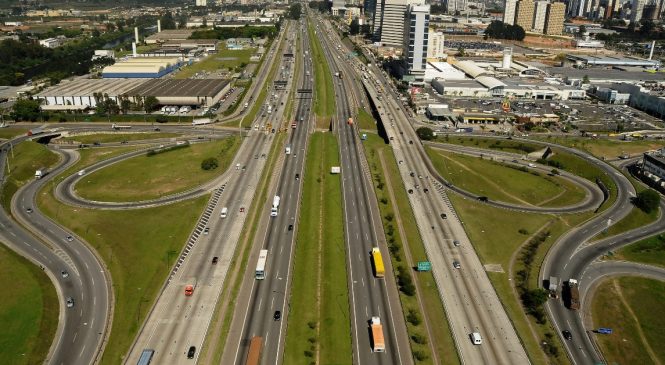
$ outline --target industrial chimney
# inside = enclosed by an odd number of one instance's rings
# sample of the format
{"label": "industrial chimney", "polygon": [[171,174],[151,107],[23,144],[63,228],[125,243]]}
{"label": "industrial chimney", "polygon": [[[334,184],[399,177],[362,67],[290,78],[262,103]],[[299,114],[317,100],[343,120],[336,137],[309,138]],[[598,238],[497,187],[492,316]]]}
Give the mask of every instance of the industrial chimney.
{"label": "industrial chimney", "polygon": [[157,21],[157,29],[158,33],[161,32],[161,21],[159,18]]}
{"label": "industrial chimney", "polygon": [[505,69],[509,69],[511,68],[512,56],[512,48],[508,47],[504,49],[503,53],[503,57],[502,68]]}
{"label": "industrial chimney", "polygon": [[137,57],[137,46],[135,42],[132,42],[132,45],[133,57]]}
{"label": "industrial chimney", "polygon": [[656,41],[654,40],[651,45],[650,55],[649,56],[649,60],[652,60],[653,55],[655,47],[655,45]]}
{"label": "industrial chimney", "polygon": [[139,44],[139,36],[138,27],[136,27],[134,28],[135,36],[135,43]]}

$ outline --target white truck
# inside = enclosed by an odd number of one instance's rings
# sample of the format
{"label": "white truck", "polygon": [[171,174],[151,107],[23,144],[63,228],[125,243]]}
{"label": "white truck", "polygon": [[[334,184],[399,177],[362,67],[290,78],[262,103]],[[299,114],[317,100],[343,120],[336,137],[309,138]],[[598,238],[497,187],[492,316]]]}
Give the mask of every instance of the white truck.
{"label": "white truck", "polygon": [[112,124],[112,128],[113,130],[130,129],[133,127],[129,125],[124,125]]}
{"label": "white truck", "polygon": [[291,145],[289,144],[287,144],[285,148],[285,154],[289,155],[290,153],[291,155]]}
{"label": "white truck", "polygon": [[276,195],[273,200],[273,203],[271,209],[271,214],[270,212],[271,217],[276,217],[278,214],[278,210],[280,202],[280,197]]}
{"label": "white truck", "polygon": [[193,119],[192,125],[195,126],[200,125],[204,125],[209,124],[213,122],[211,119],[212,118],[196,118],[198,119]]}
{"label": "white truck", "polygon": [[36,179],[40,179],[48,174],[48,170],[45,168],[41,168],[37,170],[36,169],[35,176]]}

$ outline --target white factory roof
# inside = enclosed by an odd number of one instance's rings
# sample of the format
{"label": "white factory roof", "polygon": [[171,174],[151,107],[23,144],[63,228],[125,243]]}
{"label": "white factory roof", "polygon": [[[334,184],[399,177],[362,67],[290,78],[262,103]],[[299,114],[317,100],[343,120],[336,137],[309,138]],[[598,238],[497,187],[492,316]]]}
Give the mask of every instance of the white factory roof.
{"label": "white factory roof", "polygon": [[116,63],[115,65],[108,66],[103,69],[103,73],[133,72],[150,73],[157,73],[178,63],[179,59],[174,57],[167,58],[151,57],[140,57],[136,58],[131,58],[125,61]]}
{"label": "white factory roof", "polygon": [[499,80],[493,77],[489,76],[479,76],[474,79],[484,86],[491,90],[492,89],[500,87],[506,87],[507,85]]}
{"label": "white factory roof", "polygon": [[427,82],[439,78],[446,80],[461,80],[466,79],[465,73],[455,68],[450,64],[446,62],[428,62],[426,65],[426,69],[424,78],[425,82]]}
{"label": "white factory roof", "polygon": [[121,95],[144,83],[147,79],[77,79],[72,81],[63,80],[60,84],[49,88],[36,95],[39,97],[51,97],[56,96],[60,97],[73,96],[84,96],[91,95],[96,92],[113,96]]}
{"label": "white factory roof", "polygon": [[459,61],[453,65],[461,71],[473,78],[477,78],[478,76],[487,75],[491,75],[491,72],[487,71],[480,67],[473,61],[467,60],[463,61]]}

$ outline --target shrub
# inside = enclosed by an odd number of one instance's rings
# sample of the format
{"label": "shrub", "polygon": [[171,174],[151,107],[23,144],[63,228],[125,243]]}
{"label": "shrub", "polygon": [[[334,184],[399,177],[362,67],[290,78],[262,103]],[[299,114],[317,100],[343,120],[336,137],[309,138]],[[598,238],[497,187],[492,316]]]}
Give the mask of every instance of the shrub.
{"label": "shrub", "polygon": [[658,209],[660,198],[659,194],[655,191],[651,189],[649,189],[639,192],[635,198],[633,198],[633,204],[641,210],[647,213]]}
{"label": "shrub", "polygon": [[422,351],[420,350],[415,350],[417,351],[413,351],[413,355],[416,360],[419,361],[424,361],[428,359],[428,355]]}
{"label": "shrub", "polygon": [[414,309],[410,308],[406,317],[408,322],[415,326],[419,325],[421,323],[421,319],[418,312]]}
{"label": "shrub", "polygon": [[521,234],[526,235],[528,234],[528,231],[526,229],[522,228],[517,231]]}
{"label": "shrub", "polygon": [[428,340],[427,339],[424,335],[417,333],[411,336],[411,337],[414,342],[420,344],[427,344]]}
{"label": "shrub", "polygon": [[207,158],[202,161],[201,166],[202,169],[207,171],[208,170],[212,170],[217,168],[219,164],[217,159],[213,157],[209,158]]}

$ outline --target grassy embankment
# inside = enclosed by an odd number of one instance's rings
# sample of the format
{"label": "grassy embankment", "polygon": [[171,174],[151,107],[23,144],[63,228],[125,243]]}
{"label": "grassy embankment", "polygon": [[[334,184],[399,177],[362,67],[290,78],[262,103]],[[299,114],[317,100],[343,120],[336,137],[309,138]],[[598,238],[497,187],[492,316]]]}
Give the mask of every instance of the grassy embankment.
{"label": "grassy embankment", "polygon": [[357,113],[357,118],[356,122],[359,129],[364,130],[376,131],[377,128],[376,123],[372,115],[363,108],[358,108]]}
{"label": "grassy embankment", "polygon": [[0,140],[5,139],[10,139],[17,136],[22,135],[24,135],[29,129],[30,128],[22,127],[10,127],[8,128],[0,128]]}
{"label": "grassy embankment", "polygon": [[[59,305],[56,293],[49,279],[36,265],[0,244],[0,260],[3,268],[0,272],[0,284],[7,288],[12,288],[11,295],[6,296],[0,303],[0,337],[0,356],[7,364],[32,364],[41,363],[45,359],[57,328]],[[58,161],[58,157],[43,146],[32,142],[24,142],[14,147],[14,154],[9,153],[10,175],[5,168],[6,183],[0,188],[3,206],[8,212],[12,195],[22,186],[33,178],[35,170],[41,167],[50,166]],[[20,285],[15,284],[20,277]]]}
{"label": "grassy embankment", "polygon": [[[579,214],[555,216],[544,214],[522,213],[494,208],[478,202],[468,200],[451,193],[450,198],[483,264],[495,266],[488,275],[501,301],[526,348],[532,362],[536,364],[566,364],[567,360],[554,330],[549,323],[538,324],[533,316],[527,316],[519,298],[517,288],[512,287],[518,282],[518,273],[524,276],[524,289],[529,290],[541,287],[538,278],[540,266],[545,255],[551,246],[563,233],[591,216],[591,212]],[[533,253],[532,264],[525,264],[523,247],[536,233],[542,230],[550,233]],[[513,168],[499,166],[493,170],[492,179],[505,180],[515,172]],[[464,160],[464,166],[475,171],[482,171],[486,162],[477,158]],[[517,194],[512,189],[513,185],[520,186],[519,182],[503,186],[504,194]],[[550,356],[545,354],[540,345],[543,340],[553,345],[549,348]],[[432,159],[435,166],[441,166],[443,157],[433,153]],[[479,179],[475,179],[476,186],[470,185],[471,190],[480,189],[487,184]]]}
{"label": "grassy embankment", "polygon": [[629,245],[617,251],[613,257],[614,259],[645,263],[662,267],[665,267],[665,234],[662,234],[653,236]]}
{"label": "grassy embankment", "polygon": [[328,63],[326,59],[321,45],[312,25],[308,23],[308,30],[310,39],[312,63],[314,68],[315,86],[313,102],[314,102],[313,108],[314,112],[317,117],[316,124],[317,128],[328,128],[330,122],[330,118],[335,115],[335,111],[336,103],[332,77]]}
{"label": "grassy embankment", "polygon": [[[0,356],[5,364],[27,365],[41,363],[45,360],[57,328],[59,307],[57,295],[47,275],[34,264],[0,244],[0,261],[2,265],[0,272],[0,285],[6,288],[11,288],[11,295],[6,295],[0,303],[0,334]],[[20,285],[16,285],[19,278]]]}
{"label": "grassy embankment", "polygon": [[[151,156],[141,155],[116,163],[98,171],[89,174],[76,185],[77,192],[81,197],[93,200],[117,202],[153,199],[172,194],[189,190],[213,179],[228,168],[239,147],[241,142],[239,137],[235,135],[226,139],[203,143],[196,143],[187,147],[158,154]],[[219,163],[219,167],[213,170],[206,171],[201,169],[201,163],[205,158],[215,157]]]}
{"label": "grassy embankment", "polygon": [[600,138],[596,139],[580,137],[554,136],[549,136],[543,137],[537,136],[536,139],[571,147],[586,151],[599,158],[610,159],[615,159],[619,156],[626,154],[632,157],[639,155],[646,151],[661,148],[665,145],[665,141],[659,140],[639,140],[625,141],[609,138]]}
{"label": "grassy embankment", "polygon": [[665,325],[665,318],[662,314],[663,302],[665,302],[665,283],[650,279],[635,277],[624,277],[607,280],[600,285],[592,300],[593,319],[595,328],[608,327],[613,329],[613,335],[595,335],[602,352],[609,364],[652,364],[665,362],[665,346],[661,346],[665,338],[665,333],[661,330]]}
{"label": "grassy embankment", "polygon": [[[521,205],[550,206],[565,206],[577,203],[583,200],[585,196],[584,190],[577,185],[561,177],[548,175],[523,166],[519,168],[513,165],[488,159],[453,153],[433,148],[427,146],[426,151],[430,157],[437,155],[435,166],[439,174],[456,186],[478,195],[486,196],[491,200]],[[509,190],[504,189],[509,186]]]}
{"label": "grassy embankment", "polygon": [[[392,264],[394,269],[401,265],[409,267],[419,261],[427,261],[426,253],[395,159],[390,146],[372,132],[363,143],[373,179],[372,183],[380,203],[379,206],[391,253]],[[400,290],[400,297],[410,339],[411,350],[419,364],[430,364],[441,363],[448,364],[459,363],[456,350],[436,283],[431,271],[412,274],[418,296],[408,295]],[[405,264],[405,253],[409,254],[413,262]]]}
{"label": "grassy embankment", "polygon": [[249,64],[251,55],[257,50],[255,48],[236,50],[230,50],[226,49],[226,46],[221,46],[218,53],[214,53],[203,59],[188,66],[184,66],[180,71],[175,74],[175,79],[187,79],[192,77],[201,72],[205,74],[210,74],[220,70],[228,69],[231,73],[237,68]]}
{"label": "grassy embankment", "polygon": [[[110,269],[114,285],[115,313],[123,313],[113,317],[112,331],[101,364],[117,364],[125,354],[156,295],[207,201],[208,196],[188,201],[156,208],[121,211],[109,211],[75,208],[59,203],[54,197],[51,189],[44,189],[39,194],[38,203],[41,210],[62,225],[67,227],[87,241],[100,255]],[[81,150],[81,160],[67,171],[63,176],[85,167],[99,160],[119,153],[118,149],[100,149]],[[171,171],[178,171],[183,167],[176,163],[171,166]],[[150,164],[142,168],[151,168]]]}
{"label": "grassy embankment", "polygon": [[303,363],[303,356],[313,362],[325,364],[339,364],[346,363],[352,358],[350,314],[346,272],[346,248],[344,230],[341,184],[340,176],[329,174],[330,166],[339,166],[338,144],[334,136],[327,133],[314,133],[311,138],[306,163],[303,185],[302,202],[297,234],[290,304],[289,322],[284,355],[284,363]]}
{"label": "grassy embankment", "polygon": [[157,139],[174,138],[182,136],[181,134],[173,133],[137,133],[109,132],[107,133],[98,133],[82,135],[77,135],[61,138],[62,141],[72,143],[91,144],[95,142],[104,143],[112,143],[126,141],[150,140]]}

